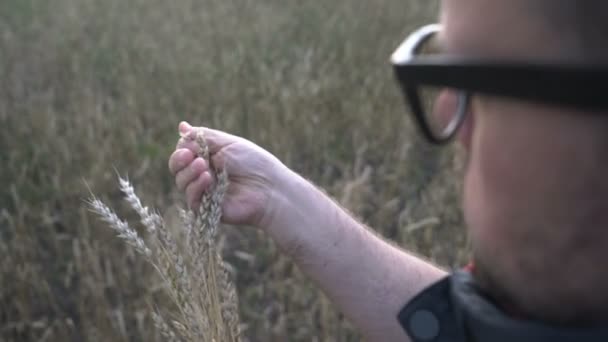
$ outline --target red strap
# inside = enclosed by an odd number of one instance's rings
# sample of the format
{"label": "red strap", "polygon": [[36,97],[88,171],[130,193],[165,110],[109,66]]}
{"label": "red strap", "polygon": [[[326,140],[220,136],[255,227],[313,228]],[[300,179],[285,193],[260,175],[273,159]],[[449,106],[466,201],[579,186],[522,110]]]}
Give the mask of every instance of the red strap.
{"label": "red strap", "polygon": [[[509,316],[516,318],[520,317],[521,316],[517,314],[517,310],[515,310],[515,308],[510,305],[503,303],[501,303],[500,308],[506,312]],[[468,264],[463,267],[463,270],[472,274],[476,273],[475,272],[475,265],[473,261],[470,261]]]}
{"label": "red strap", "polygon": [[464,270],[473,274],[475,271],[475,265],[473,261],[472,261],[467,264],[467,265],[463,267]]}

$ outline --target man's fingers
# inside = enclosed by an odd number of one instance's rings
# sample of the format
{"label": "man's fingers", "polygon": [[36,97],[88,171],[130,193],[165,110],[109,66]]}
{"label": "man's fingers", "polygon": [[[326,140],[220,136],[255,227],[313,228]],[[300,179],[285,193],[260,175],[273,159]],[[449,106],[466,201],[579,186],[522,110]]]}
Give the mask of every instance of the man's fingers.
{"label": "man's fingers", "polygon": [[177,173],[176,178],[176,185],[180,191],[184,191],[190,183],[196,180],[200,175],[208,170],[207,162],[201,158],[196,158],[191,164]]}
{"label": "man's fingers", "polygon": [[209,171],[209,165],[205,160],[197,156],[200,149],[196,140],[197,134],[202,131],[204,137],[214,161],[223,164],[223,159],[219,151],[223,148],[238,141],[240,138],[218,130],[211,129],[204,127],[193,127],[185,121],[180,123],[178,128],[181,138],[178,143],[175,151],[170,158],[169,163],[169,168],[176,178],[176,185],[180,191],[185,191],[188,204],[194,208],[199,205],[202,195],[213,183],[213,179]]}
{"label": "man's fingers", "polygon": [[186,195],[187,201],[191,208],[196,208],[200,204],[201,198],[204,192],[208,189],[212,182],[212,178],[209,172],[204,172],[195,180],[188,185],[186,189]]}
{"label": "man's fingers", "polygon": [[187,166],[194,160],[195,156],[193,152],[187,149],[179,149],[174,151],[169,160],[169,166],[170,172],[174,175],[183,169]]}
{"label": "man's fingers", "polygon": [[197,142],[193,139],[192,139],[189,136],[183,137],[178,141],[176,148],[177,149],[186,149],[190,151],[194,154],[192,155],[197,155],[200,149]]}

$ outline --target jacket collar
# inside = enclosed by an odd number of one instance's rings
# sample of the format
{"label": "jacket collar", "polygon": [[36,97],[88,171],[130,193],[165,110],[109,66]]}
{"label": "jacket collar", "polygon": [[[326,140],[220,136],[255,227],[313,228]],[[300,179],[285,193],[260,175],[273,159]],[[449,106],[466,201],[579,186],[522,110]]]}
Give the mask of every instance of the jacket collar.
{"label": "jacket collar", "polygon": [[466,341],[485,342],[577,342],[581,341],[598,342],[608,341],[608,327],[593,329],[572,329],[535,322],[515,319],[508,316],[484,296],[476,285],[470,272],[458,271],[434,284],[422,292],[413,299],[402,309],[398,316],[399,322],[414,342],[462,342]]}

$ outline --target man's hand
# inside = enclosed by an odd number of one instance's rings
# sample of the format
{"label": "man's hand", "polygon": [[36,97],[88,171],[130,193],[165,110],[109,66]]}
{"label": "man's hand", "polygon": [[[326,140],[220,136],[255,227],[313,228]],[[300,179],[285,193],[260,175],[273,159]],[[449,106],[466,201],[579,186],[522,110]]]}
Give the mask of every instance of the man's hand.
{"label": "man's hand", "polygon": [[210,168],[206,161],[197,155],[199,148],[195,138],[197,131],[202,130],[209,149],[211,163],[216,169],[226,170],[229,178],[229,186],[222,207],[224,222],[232,224],[243,224],[261,227],[267,224],[273,215],[273,211],[281,205],[283,186],[285,178],[293,177],[293,173],[273,155],[248,140],[219,131],[202,127],[193,127],[183,121],[179,126],[179,131],[182,136],[169,160],[169,169],[175,177],[177,186],[181,191],[185,191],[188,204],[192,207],[197,207],[204,192],[208,190],[214,182]]}
{"label": "man's hand", "polygon": [[289,169],[271,154],[250,141],[222,132],[206,128],[194,128],[184,122],[179,127],[182,138],[169,161],[169,168],[176,177],[177,186],[185,191],[190,205],[196,206],[204,193],[213,183],[207,162],[196,156],[199,148],[195,140],[196,130],[203,130],[213,167],[227,170],[230,184],[222,206],[224,223],[255,225],[266,232],[284,252],[291,256],[303,272],[313,279],[346,316],[372,341],[408,341],[407,337],[396,318],[399,311],[416,293],[444,275],[443,271],[391,245],[367,229],[353,218],[335,202],[312,184]]}

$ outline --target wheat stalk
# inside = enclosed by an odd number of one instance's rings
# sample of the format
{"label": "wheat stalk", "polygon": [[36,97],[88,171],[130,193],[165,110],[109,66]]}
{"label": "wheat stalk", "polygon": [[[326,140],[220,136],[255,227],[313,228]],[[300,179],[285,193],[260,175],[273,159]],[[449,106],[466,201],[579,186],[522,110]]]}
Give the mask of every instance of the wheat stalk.
{"label": "wheat stalk", "polygon": [[[186,248],[180,249],[161,216],[155,211],[143,205],[134,188],[128,180],[119,176],[119,185],[127,203],[139,216],[141,224],[145,227],[153,243],[151,249],[146,243],[126,221],[120,219],[114,211],[93,195],[88,203],[89,208],[118,233],[118,237],[136,249],[158,272],[170,297],[179,309],[178,317],[170,321],[153,309],[152,319],[160,334],[168,341],[240,341],[237,297],[234,285],[231,281],[225,264],[216,246],[222,212],[222,202],[228,186],[228,177],[225,171],[219,172],[212,166],[216,181],[212,189],[204,194],[199,207],[195,210],[180,210],[181,228],[187,237]],[[199,155],[209,161],[209,151],[203,135],[199,133],[195,138],[200,148]]]}

